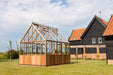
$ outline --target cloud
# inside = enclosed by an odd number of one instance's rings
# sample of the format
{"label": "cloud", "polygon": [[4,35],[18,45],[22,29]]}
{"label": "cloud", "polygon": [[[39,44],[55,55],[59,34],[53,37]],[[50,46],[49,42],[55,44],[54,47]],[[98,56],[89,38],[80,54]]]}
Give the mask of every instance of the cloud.
{"label": "cloud", "polygon": [[0,33],[0,37],[2,44],[0,44],[0,51],[4,50],[3,49],[7,50],[5,45],[7,44],[8,46],[8,41],[11,40],[14,42],[20,40],[32,22],[32,21],[43,24],[55,27],[59,29],[64,35],[67,39],[70,36],[72,29],[78,28],[82,28],[87,27],[87,26],[93,17],[95,15],[99,16],[99,12],[101,9],[102,13],[102,18],[108,21],[110,17],[110,16],[113,12],[113,0],[84,0],[86,1],[80,0],[0,0]]}

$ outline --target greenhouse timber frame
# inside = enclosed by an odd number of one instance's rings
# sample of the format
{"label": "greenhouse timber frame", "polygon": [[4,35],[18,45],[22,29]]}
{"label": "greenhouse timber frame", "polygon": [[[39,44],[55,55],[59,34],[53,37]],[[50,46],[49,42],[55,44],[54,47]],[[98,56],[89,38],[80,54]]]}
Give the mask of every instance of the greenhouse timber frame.
{"label": "greenhouse timber frame", "polygon": [[20,42],[19,60],[19,64],[24,65],[32,65],[47,66],[53,65],[64,64],[69,64],[70,62],[70,48],[69,43],[65,38],[58,30],[58,29],[51,27],[35,23],[32,23],[23,37]]}

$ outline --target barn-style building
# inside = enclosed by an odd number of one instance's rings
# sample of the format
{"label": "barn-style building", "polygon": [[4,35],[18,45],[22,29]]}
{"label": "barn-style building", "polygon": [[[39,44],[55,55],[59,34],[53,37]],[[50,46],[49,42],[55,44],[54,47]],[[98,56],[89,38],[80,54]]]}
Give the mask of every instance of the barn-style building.
{"label": "barn-style building", "polygon": [[[74,55],[78,57],[89,58],[95,59],[97,58],[102,59],[106,59],[106,44],[104,38],[102,36],[107,26],[107,22],[105,21],[99,17],[95,15],[89,24],[87,28],[81,29],[79,29],[73,30],[69,40],[70,44],[70,48],[72,49],[70,49],[71,57],[74,57]],[[76,38],[79,36],[79,39]]]}
{"label": "barn-style building", "polygon": [[109,21],[106,29],[103,35],[106,41],[106,48],[107,58],[107,62],[109,65],[113,65],[113,15],[112,15]]}
{"label": "barn-style building", "polygon": [[58,30],[59,29],[48,26],[43,25],[35,23],[32,23],[23,37],[20,42],[20,47],[19,60],[19,64],[24,65],[32,65],[47,66],[53,65],[64,64],[69,64],[70,62],[70,50],[69,43],[64,37]]}

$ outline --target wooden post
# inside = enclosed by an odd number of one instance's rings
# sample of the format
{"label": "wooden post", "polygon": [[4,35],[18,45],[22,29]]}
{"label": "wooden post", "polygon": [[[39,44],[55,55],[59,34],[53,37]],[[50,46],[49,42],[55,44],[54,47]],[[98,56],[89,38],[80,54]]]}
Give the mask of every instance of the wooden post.
{"label": "wooden post", "polygon": [[51,51],[51,46],[50,43],[52,42],[49,42],[49,54]]}
{"label": "wooden post", "polygon": [[55,52],[55,42],[53,42],[53,55]]}
{"label": "wooden post", "polygon": [[84,52],[83,56],[84,61],[85,59],[85,44],[83,48],[83,54]]}
{"label": "wooden post", "polygon": [[51,53],[52,51],[52,40],[50,45],[51,47]]}
{"label": "wooden post", "polygon": [[60,43],[59,48],[59,52],[62,53],[62,43]]}
{"label": "wooden post", "polygon": [[26,54],[29,54],[27,53],[28,49],[28,44],[26,42]]}
{"label": "wooden post", "polygon": [[[31,55],[33,52],[33,43],[32,46],[32,52]],[[33,32],[33,26],[32,28],[32,34]],[[32,42],[33,40],[33,35],[32,37]]]}
{"label": "wooden post", "polygon": [[24,43],[24,46],[23,55],[26,54],[24,53],[26,48],[25,45]]}
{"label": "wooden post", "polygon": [[78,47],[76,47],[76,56],[78,60]]}
{"label": "wooden post", "polygon": [[37,44],[34,45],[36,45],[35,48],[35,54],[37,54]]}
{"label": "wooden post", "polygon": [[56,42],[56,49],[58,52],[58,42]]}
{"label": "wooden post", "polygon": [[97,59],[101,58],[99,56],[99,44],[97,47]]}
{"label": "wooden post", "polygon": [[66,53],[66,42],[65,44],[65,55]]}
{"label": "wooden post", "polygon": [[46,42],[45,45],[45,55],[47,55],[47,41],[44,42]]}
{"label": "wooden post", "polygon": [[40,46],[40,55],[42,51],[41,50],[41,43]]}
{"label": "wooden post", "polygon": [[[29,54],[29,43],[26,45],[28,45],[27,48],[27,54]],[[28,43],[29,41],[29,30],[28,32]]]}
{"label": "wooden post", "polygon": [[70,44],[68,42],[68,54],[70,54]]}
{"label": "wooden post", "polygon": [[[38,54],[38,51],[39,47],[38,46],[40,45],[34,44],[36,45],[35,48],[36,51],[35,54]],[[36,40],[39,35],[37,37],[37,31],[36,34],[36,38],[32,41]],[[32,36],[32,38],[33,38],[33,37]],[[36,43],[37,43],[37,42],[36,41]]]}
{"label": "wooden post", "polygon": [[37,45],[37,55],[39,52],[40,45]]}
{"label": "wooden post", "polygon": [[60,50],[61,54],[62,52],[62,44],[64,43],[61,43]]}

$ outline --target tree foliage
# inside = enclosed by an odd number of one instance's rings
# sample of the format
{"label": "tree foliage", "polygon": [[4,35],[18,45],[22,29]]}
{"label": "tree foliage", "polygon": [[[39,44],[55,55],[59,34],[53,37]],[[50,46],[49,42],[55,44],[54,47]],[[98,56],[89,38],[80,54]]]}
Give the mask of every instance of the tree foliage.
{"label": "tree foliage", "polygon": [[11,49],[7,52],[7,57],[9,60],[11,54],[11,59],[17,59],[19,56],[19,52]]}

